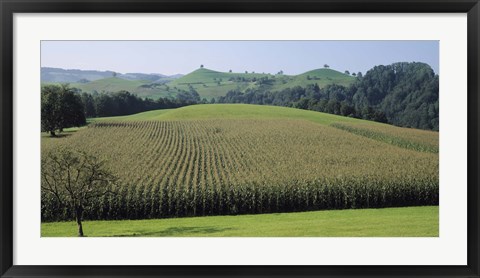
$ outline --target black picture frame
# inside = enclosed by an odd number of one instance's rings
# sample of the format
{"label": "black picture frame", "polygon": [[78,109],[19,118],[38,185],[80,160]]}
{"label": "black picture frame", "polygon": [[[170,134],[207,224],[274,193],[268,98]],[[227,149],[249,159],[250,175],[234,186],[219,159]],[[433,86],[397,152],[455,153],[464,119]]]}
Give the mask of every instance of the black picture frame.
{"label": "black picture frame", "polygon": [[[0,122],[1,127],[0,150],[0,277],[225,277],[229,276],[242,277],[408,277],[480,277],[479,260],[479,220],[480,216],[479,207],[480,196],[479,191],[479,143],[480,105],[479,98],[480,62],[479,25],[480,5],[479,0],[341,0],[241,0],[99,0],[0,0],[1,22],[0,67],[1,101]],[[13,132],[13,13],[48,13],[145,13],[170,13],[174,12],[187,13],[260,13],[416,13],[467,13],[468,37],[468,201],[468,264],[464,266],[273,266],[87,266],[37,266],[13,265],[13,161],[13,148],[15,141]]]}

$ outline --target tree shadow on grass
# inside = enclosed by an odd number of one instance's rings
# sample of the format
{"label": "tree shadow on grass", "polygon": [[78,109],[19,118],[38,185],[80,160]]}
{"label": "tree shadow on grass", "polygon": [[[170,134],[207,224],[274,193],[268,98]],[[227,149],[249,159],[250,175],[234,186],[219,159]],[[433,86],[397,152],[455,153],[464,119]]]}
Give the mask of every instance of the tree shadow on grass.
{"label": "tree shadow on grass", "polygon": [[144,236],[151,237],[157,237],[182,236],[187,235],[191,236],[193,235],[204,236],[210,234],[222,232],[229,230],[232,230],[232,228],[228,228],[206,227],[172,227],[163,230],[157,231],[141,231],[135,232],[130,235],[115,235],[112,237],[140,237]]}

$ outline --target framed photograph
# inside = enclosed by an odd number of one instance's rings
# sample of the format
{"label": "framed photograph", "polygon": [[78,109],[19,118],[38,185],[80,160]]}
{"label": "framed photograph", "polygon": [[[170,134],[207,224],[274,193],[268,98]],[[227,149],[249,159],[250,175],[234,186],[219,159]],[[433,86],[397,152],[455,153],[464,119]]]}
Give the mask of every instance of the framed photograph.
{"label": "framed photograph", "polygon": [[0,277],[279,277],[396,277],[479,277],[479,176],[478,172],[479,68],[479,2],[475,1],[299,1],[165,1],[1,1],[1,98]]}

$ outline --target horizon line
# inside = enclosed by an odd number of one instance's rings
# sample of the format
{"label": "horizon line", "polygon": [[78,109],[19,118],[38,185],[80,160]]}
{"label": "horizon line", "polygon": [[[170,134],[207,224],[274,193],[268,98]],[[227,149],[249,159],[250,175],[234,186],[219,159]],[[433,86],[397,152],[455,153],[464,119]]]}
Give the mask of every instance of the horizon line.
{"label": "horizon line", "polygon": [[[215,70],[205,67],[199,67],[187,73],[164,74],[157,72],[123,72],[111,70],[90,69],[72,68],[66,68],[47,66],[42,66],[39,68],[47,68],[67,70],[93,71],[104,72],[108,72],[124,74],[132,74],[139,73],[137,74],[158,75],[168,76],[181,75],[185,76],[195,71],[200,69],[204,69],[213,71],[221,73],[229,73],[231,72]],[[411,61],[413,62],[396,62],[388,64],[379,64],[374,66],[368,70],[365,73],[361,72],[364,74],[372,69],[377,66],[387,66],[398,63],[420,63],[428,65],[432,69],[436,75],[438,75],[430,64],[423,62]],[[319,68],[314,68],[303,72],[298,74],[282,74],[285,75],[292,75],[292,76],[304,74],[304,73],[315,70],[326,69],[333,70],[346,75],[345,71],[338,70],[333,68],[317,67]],[[250,71],[249,74],[263,74],[276,75],[279,73],[264,72],[260,72]],[[230,73],[240,73],[245,74],[244,72],[233,71]],[[282,69],[278,71],[283,71]],[[357,73],[353,71],[352,73]]]}

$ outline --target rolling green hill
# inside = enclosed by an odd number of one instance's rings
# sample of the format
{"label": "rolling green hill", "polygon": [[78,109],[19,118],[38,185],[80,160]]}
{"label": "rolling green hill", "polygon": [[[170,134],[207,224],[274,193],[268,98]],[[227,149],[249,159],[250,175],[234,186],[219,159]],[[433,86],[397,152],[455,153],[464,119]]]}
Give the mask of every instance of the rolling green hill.
{"label": "rolling green hill", "polygon": [[310,71],[296,76],[263,74],[257,73],[228,73],[215,71],[202,68],[173,81],[167,85],[186,90],[191,86],[200,94],[201,98],[215,98],[226,95],[229,90],[238,89],[243,91],[248,88],[258,88],[260,87],[264,90],[277,91],[298,86],[304,87],[310,84],[316,84],[321,88],[330,84],[347,85],[351,84],[356,78],[330,69],[319,69]]}
{"label": "rolling green hill", "polygon": [[225,82],[230,78],[235,77],[240,77],[251,78],[255,77],[257,78],[267,76],[266,74],[246,73],[230,73],[220,72],[204,68],[200,68],[182,77],[171,82],[171,86],[182,85],[192,84],[190,85],[198,84],[204,84],[217,83],[218,81]]}
{"label": "rolling green hill", "polygon": [[108,92],[115,92],[123,90],[129,91],[131,92],[136,91],[139,86],[149,83],[148,81],[132,80],[128,80],[115,77],[109,77],[111,78],[106,78],[93,81],[86,83],[74,83],[70,86],[81,89],[82,91],[89,92],[97,91],[98,93],[102,93],[103,91]]}
{"label": "rolling green hill", "polygon": [[226,95],[228,91],[236,89],[243,91],[249,88],[260,88],[264,90],[277,91],[297,86],[305,87],[309,84],[316,84],[321,88],[330,84],[349,85],[356,79],[354,77],[329,69],[317,69],[296,76],[282,75],[276,75],[260,73],[233,73],[216,71],[204,68],[200,68],[188,74],[177,79],[171,79],[165,78],[160,82],[152,82],[148,80],[128,80],[124,78],[112,77],[100,79],[84,83],[71,83],[71,86],[86,92],[91,93],[95,91],[100,93],[105,92],[114,92],[125,90],[135,94],[141,97],[148,97],[154,99],[161,97],[174,97],[179,91],[183,90],[188,91],[192,87],[199,93],[200,97],[208,100]]}
{"label": "rolling green hill", "polygon": [[337,122],[356,123],[366,123],[374,125],[390,126],[384,124],[347,117],[318,112],[285,107],[261,105],[239,104],[206,104],[202,105],[193,105],[175,109],[156,110],[125,116],[98,118],[91,119],[95,121],[149,121],[172,120],[218,119],[296,119],[307,120],[319,123],[328,124]]}
{"label": "rolling green hill", "polygon": [[[70,86],[76,88],[80,89],[85,92],[90,93],[98,92],[96,93],[112,92],[127,91],[133,93],[138,96],[143,98],[147,97],[153,99],[157,99],[161,97],[170,97],[175,96],[175,92],[170,92],[165,89],[164,83],[152,83],[147,80],[129,80],[121,78],[115,77],[110,77],[89,82],[85,83],[70,83]],[[169,79],[165,78],[165,82],[169,81]]]}
{"label": "rolling green hill", "polygon": [[331,84],[334,84],[346,86],[350,85],[355,79],[355,78],[349,75],[330,69],[318,69],[309,71],[299,75],[295,76],[291,79],[285,84],[279,84],[274,86],[275,90],[280,90],[291,87],[298,86],[304,87],[310,84],[317,84],[321,88]]}

